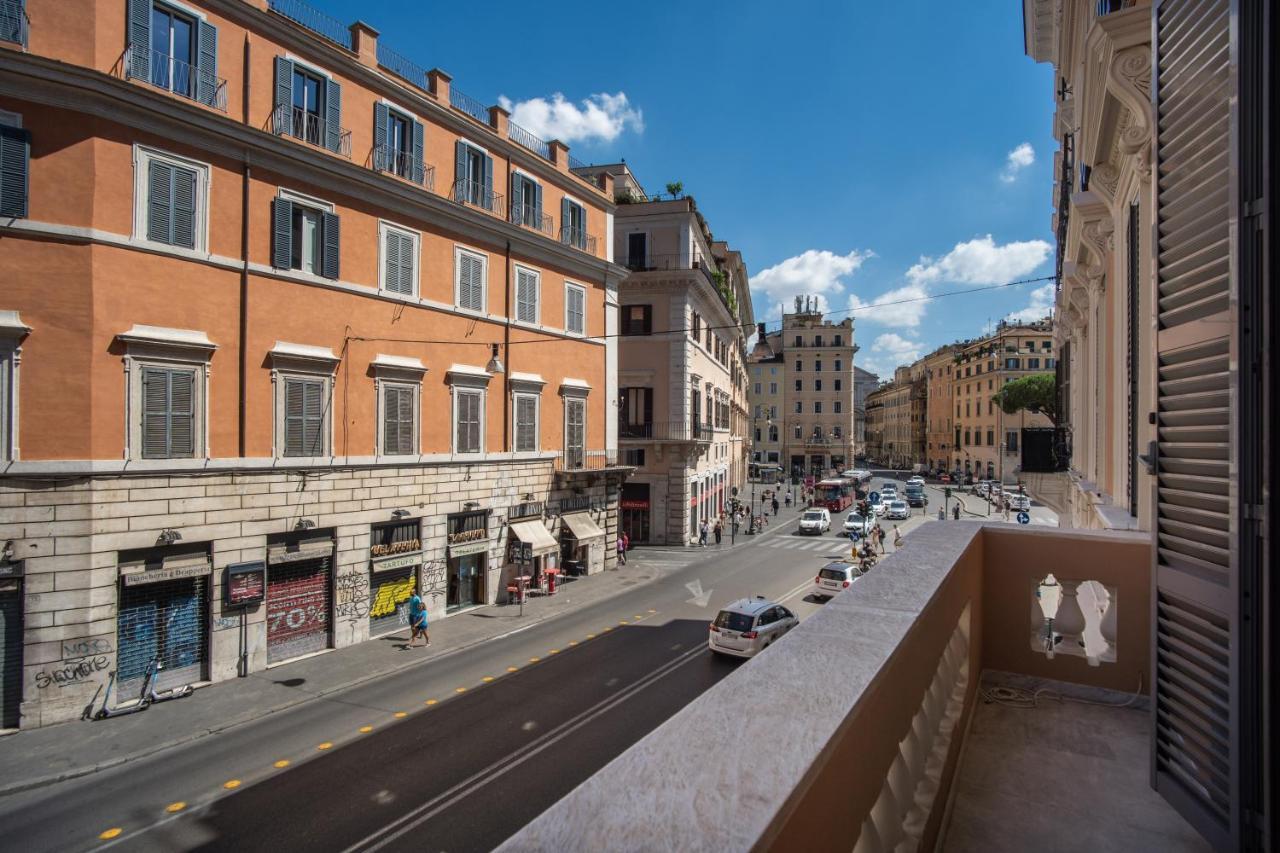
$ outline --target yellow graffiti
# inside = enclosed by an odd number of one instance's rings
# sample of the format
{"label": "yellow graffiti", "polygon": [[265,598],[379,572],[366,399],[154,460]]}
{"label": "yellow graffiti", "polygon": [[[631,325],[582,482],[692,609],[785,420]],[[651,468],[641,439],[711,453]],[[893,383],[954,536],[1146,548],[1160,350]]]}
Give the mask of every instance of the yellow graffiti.
{"label": "yellow graffiti", "polygon": [[395,612],[399,604],[408,601],[414,591],[414,582],[412,577],[408,577],[384,582],[377,588],[370,612],[370,617],[379,617],[391,615]]}

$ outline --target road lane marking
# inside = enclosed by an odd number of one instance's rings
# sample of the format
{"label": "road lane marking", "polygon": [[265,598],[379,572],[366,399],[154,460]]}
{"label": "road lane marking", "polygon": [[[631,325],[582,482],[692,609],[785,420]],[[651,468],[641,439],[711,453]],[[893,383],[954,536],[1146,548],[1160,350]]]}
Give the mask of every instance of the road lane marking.
{"label": "road lane marking", "polygon": [[427,699],[424,704],[427,706],[432,706],[438,703],[438,699]]}
{"label": "road lane marking", "polygon": [[507,668],[507,672],[512,673],[518,671],[519,667],[515,666],[510,666],[508,667]]}
{"label": "road lane marking", "polygon": [[398,718],[403,718],[407,716],[407,713],[403,711],[398,711],[393,714],[393,717]]}
{"label": "road lane marking", "polygon": [[320,751],[324,751],[329,749],[333,746],[332,742],[323,742],[317,745],[316,749]]}
{"label": "road lane marking", "polygon": [[186,801],[177,801],[166,806],[165,811],[172,814],[179,812],[186,808]]}
{"label": "road lane marking", "polygon": [[529,660],[530,663],[536,663],[540,661],[542,659],[539,657],[531,657]]}
{"label": "road lane marking", "polygon": [[119,827],[112,827],[100,833],[98,837],[102,840],[110,840],[119,836],[123,830]]}
{"label": "road lane marking", "polygon": [[283,759],[277,761],[273,763],[273,767],[278,769],[282,769],[290,765],[290,761]]}
{"label": "road lane marking", "polygon": [[593,633],[588,633],[586,636],[587,639],[594,639],[597,635]]}
{"label": "road lane marking", "polygon": [[358,731],[361,733],[370,733],[374,728],[370,725],[366,725],[359,728]]}
{"label": "road lane marking", "polygon": [[499,778],[648,687],[707,652],[699,645],[658,667],[631,684],[619,690],[556,727],[479,771],[347,848],[344,853],[360,850],[372,853],[395,841],[460,800]]}
{"label": "road lane marking", "polygon": [[456,694],[461,694],[466,692],[468,688],[466,687],[459,687],[454,689]]}
{"label": "road lane marking", "polygon": [[481,679],[483,683],[488,683],[494,681],[494,676],[485,676]]}

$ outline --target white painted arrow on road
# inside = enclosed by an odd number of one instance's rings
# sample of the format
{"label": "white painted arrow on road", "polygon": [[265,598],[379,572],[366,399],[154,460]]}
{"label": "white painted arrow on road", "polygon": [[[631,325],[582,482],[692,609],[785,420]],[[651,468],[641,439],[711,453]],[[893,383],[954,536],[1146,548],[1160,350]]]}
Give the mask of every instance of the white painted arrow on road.
{"label": "white painted arrow on road", "polygon": [[713,591],[710,589],[703,591],[700,580],[697,580],[684,584],[694,597],[688,600],[688,603],[693,603],[705,608],[709,604],[709,599]]}

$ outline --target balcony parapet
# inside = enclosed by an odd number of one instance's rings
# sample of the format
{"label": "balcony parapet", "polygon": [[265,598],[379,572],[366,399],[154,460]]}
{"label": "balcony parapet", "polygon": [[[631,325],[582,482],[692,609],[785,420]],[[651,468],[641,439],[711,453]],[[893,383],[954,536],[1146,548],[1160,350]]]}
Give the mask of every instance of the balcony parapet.
{"label": "balcony parapet", "polygon": [[[506,842],[499,850],[673,849],[716,850],[780,849],[877,851],[934,848],[983,668],[1129,692],[1149,679],[1149,536],[1036,529],[970,522],[930,522],[911,532],[904,546],[773,646],[689,704]],[[1035,593],[1049,572],[1070,581],[1075,601],[1058,607],[1056,653],[1050,658],[1036,642],[1044,615]],[[1105,651],[1094,642],[1087,653],[1064,653],[1063,644],[1075,644],[1091,630],[1076,611],[1100,601],[1079,593],[1087,581],[1105,588],[1109,623]],[[726,716],[725,708],[751,709]],[[761,703],[761,695],[783,698]]]}

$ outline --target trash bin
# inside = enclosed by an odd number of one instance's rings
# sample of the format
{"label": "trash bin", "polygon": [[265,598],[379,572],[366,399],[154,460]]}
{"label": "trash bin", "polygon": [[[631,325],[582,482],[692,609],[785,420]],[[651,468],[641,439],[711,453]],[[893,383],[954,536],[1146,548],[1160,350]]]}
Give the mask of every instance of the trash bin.
{"label": "trash bin", "polygon": [[579,577],[585,574],[585,568],[583,562],[579,560],[566,560],[562,563],[567,576]]}

